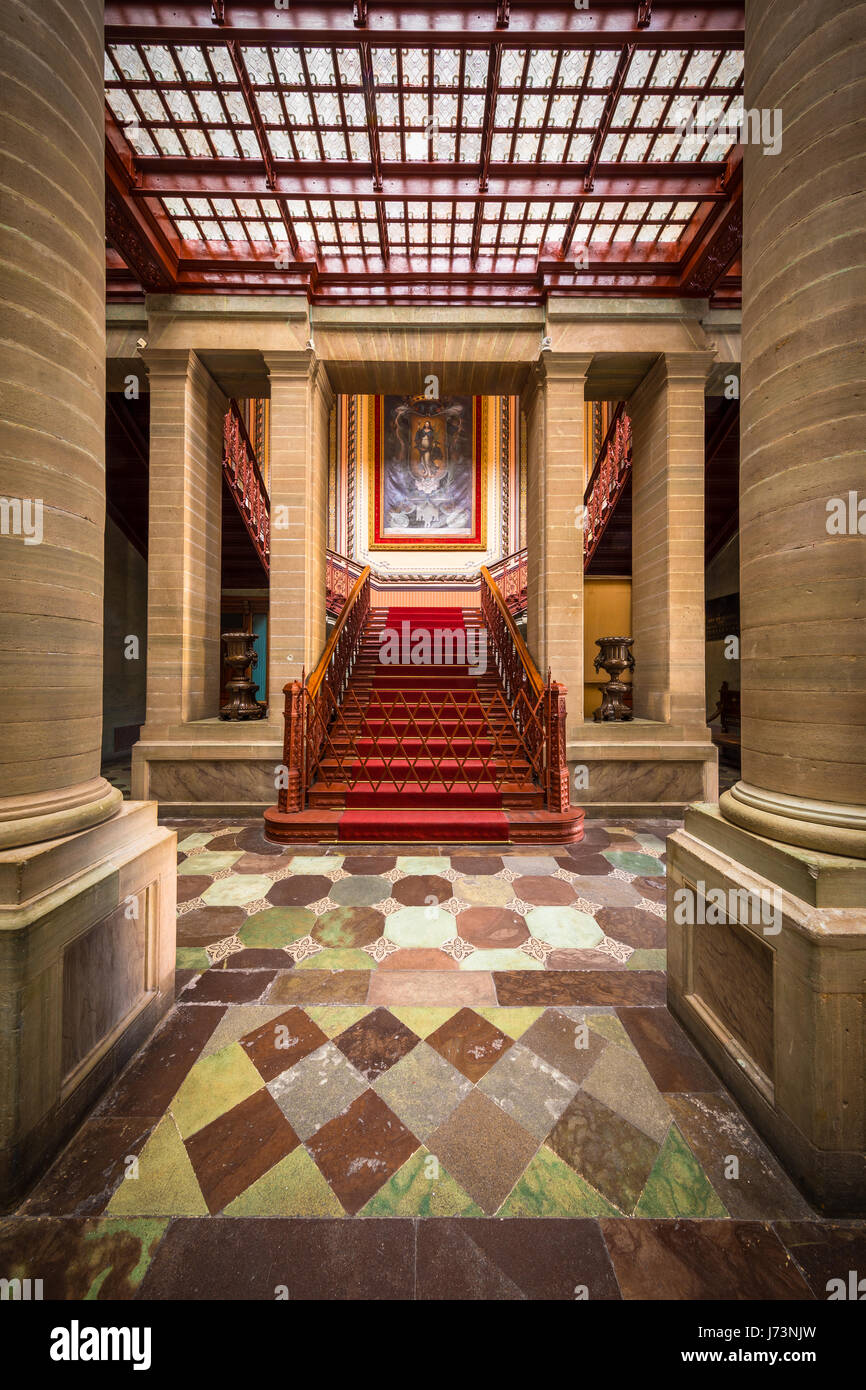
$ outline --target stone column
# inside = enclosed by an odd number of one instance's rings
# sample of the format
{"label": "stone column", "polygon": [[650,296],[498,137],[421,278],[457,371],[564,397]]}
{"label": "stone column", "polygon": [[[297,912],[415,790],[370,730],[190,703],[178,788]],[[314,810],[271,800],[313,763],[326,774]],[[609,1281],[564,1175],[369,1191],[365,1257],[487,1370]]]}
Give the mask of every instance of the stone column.
{"label": "stone column", "polygon": [[281,693],[286,683],[315,668],[326,644],[325,591],[327,533],[329,415],[334,398],[323,363],[307,352],[267,352],[265,357],[270,376],[271,400],[271,453],[270,476],[271,527],[270,608],[270,721],[281,723]]}
{"label": "stone column", "polygon": [[583,502],[581,486],[584,449],[584,381],[592,356],[543,353],[522,401],[527,423],[527,634],[529,648],[544,679],[549,667],[553,678],[567,687],[568,739],[583,725]]}
{"label": "stone column", "polygon": [[150,434],[148,604],[147,723],[143,737],[152,737],[157,729],[218,716],[220,675],[221,531],[223,420],[229,403],[194,351],[180,350],[152,350],[145,354],[150,386]]}
{"label": "stone column", "polygon": [[634,704],[636,717],[678,727],[689,735],[705,734],[704,498],[704,388],[712,354],[663,354],[650,370],[625,407],[632,421],[632,623],[635,642]]}
{"label": "stone column", "polygon": [[0,364],[0,416],[4,420],[0,455],[0,584],[4,597],[0,619],[0,848],[21,845],[80,830],[115,815],[122,797],[100,775],[102,693],[105,371],[102,6],[93,0],[48,0],[37,6],[10,1],[1,12],[0,180],[3,188],[4,251]]}
{"label": "stone column", "polygon": [[174,984],[176,835],[158,827],[155,804],[126,802],[101,779],[105,405],[103,9],[98,0],[9,0],[0,7],[0,167],[4,232],[0,376],[4,429],[0,558],[4,602],[0,619],[0,769],[4,798],[0,805],[0,1211],[14,1206],[172,1003]]}
{"label": "stone column", "polygon": [[782,151],[772,156],[753,143],[745,145],[744,197],[742,424],[740,495],[741,609],[742,779],[719,803],[727,819],[761,835],[803,847],[866,858],[866,474],[863,329],[866,294],[863,248],[866,235],[862,190],[866,167],[866,24],[863,7],[852,0],[829,0],[819,7],[780,0],[753,0],[747,11],[746,107],[783,113]]}

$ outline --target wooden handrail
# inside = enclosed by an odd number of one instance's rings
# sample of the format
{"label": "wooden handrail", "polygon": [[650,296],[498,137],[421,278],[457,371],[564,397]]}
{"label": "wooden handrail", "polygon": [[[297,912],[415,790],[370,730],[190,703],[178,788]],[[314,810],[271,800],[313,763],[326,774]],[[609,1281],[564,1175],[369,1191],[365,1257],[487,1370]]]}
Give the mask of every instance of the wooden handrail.
{"label": "wooden handrail", "polygon": [[250,438],[242,411],[236,398],[230,398],[229,406],[230,412],[235,419],[243,438],[250,460],[263,500],[269,512],[270,506],[269,495],[253,444]]}
{"label": "wooden handrail", "polygon": [[335,649],[352,609],[371,571],[368,564],[358,576],[336,622],[334,629],[318,664],[306,683],[306,687],[310,696],[315,696],[321,685]]}
{"label": "wooden handrail", "polygon": [[493,598],[499,609],[528,679],[536,696],[540,696],[544,690],[544,682],[515,623],[510,611],[490,571],[486,566],[481,566],[481,582],[486,582]]}
{"label": "wooden handrail", "polygon": [[584,504],[588,503],[602,464],[605,454],[613,439],[618,422],[624,412],[625,406],[625,401],[619,401],[612,416],[604,438],[597,454],[583,497]]}

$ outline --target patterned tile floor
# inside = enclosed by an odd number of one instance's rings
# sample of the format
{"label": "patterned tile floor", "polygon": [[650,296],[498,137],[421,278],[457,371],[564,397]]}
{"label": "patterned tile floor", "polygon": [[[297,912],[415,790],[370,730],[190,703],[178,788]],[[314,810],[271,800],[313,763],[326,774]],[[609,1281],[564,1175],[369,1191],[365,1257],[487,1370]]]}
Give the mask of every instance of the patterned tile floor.
{"label": "patterned tile floor", "polygon": [[811,1210],[664,1005],[664,823],[590,823],[584,843],[568,849],[351,847],[278,848],[265,841],[257,825],[185,822],[179,833],[178,1004],[14,1216],[0,1223],[0,1276],[41,1277],[50,1298],[274,1298],[276,1286],[304,1298],[574,1298],[579,1288],[591,1298],[822,1298],[829,1277],[866,1265],[866,1223],[826,1222]]}

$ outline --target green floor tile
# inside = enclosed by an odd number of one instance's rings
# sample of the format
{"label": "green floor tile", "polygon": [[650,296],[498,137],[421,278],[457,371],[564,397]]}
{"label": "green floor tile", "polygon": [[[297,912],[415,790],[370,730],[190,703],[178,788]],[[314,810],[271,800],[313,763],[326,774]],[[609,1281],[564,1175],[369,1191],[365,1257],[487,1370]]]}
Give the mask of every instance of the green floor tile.
{"label": "green floor tile", "polygon": [[542,1146],[529,1165],[497,1213],[498,1217],[577,1217],[622,1216],[621,1212],[546,1146]]}
{"label": "green floor tile", "polygon": [[429,1152],[421,1146],[359,1212],[360,1217],[386,1217],[390,1216],[411,1217],[467,1217],[482,1216],[483,1212]]}
{"label": "green floor tile", "polygon": [[727,1217],[728,1213],[699,1164],[676,1127],[672,1125],[664,1142],[635,1209],[635,1216],[655,1218],[676,1217]]}
{"label": "green floor tile", "polygon": [[165,1115],[137,1158],[138,1177],[126,1177],[117,1188],[106,1209],[107,1215],[170,1216],[208,1216],[208,1207],[202,1194],[180,1133],[171,1115]]}

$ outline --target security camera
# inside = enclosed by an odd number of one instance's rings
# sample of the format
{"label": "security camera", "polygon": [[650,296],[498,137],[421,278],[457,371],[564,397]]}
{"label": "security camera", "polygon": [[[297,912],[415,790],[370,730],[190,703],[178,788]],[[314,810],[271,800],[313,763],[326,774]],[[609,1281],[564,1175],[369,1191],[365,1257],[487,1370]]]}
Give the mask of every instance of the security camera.
{"label": "security camera", "polygon": [[541,343],[541,352],[549,352],[552,348],[552,340],[550,336],[543,336]]}
{"label": "security camera", "polygon": [[305,342],[305,348],[309,350],[315,351],[315,347],[314,342],[312,336]]}
{"label": "security camera", "polygon": [[137,348],[142,351],[147,345],[148,340],[142,336],[137,339]]}

